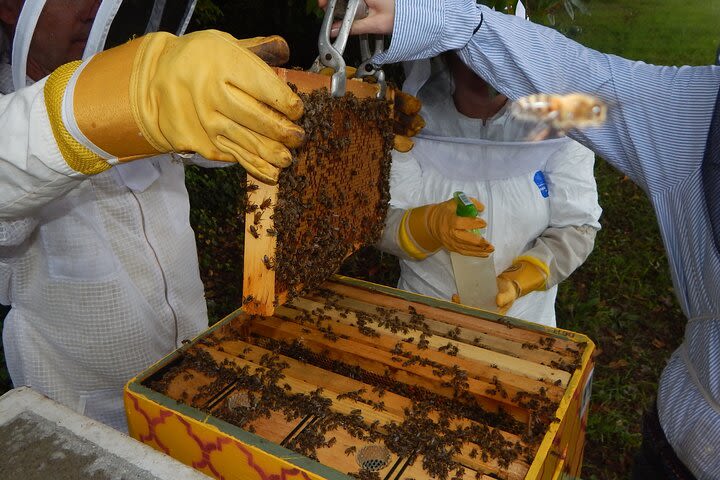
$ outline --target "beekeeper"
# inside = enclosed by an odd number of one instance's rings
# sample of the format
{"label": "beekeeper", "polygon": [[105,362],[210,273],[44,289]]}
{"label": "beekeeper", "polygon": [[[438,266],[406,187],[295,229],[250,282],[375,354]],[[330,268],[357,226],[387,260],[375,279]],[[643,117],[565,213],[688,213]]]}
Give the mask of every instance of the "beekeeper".
{"label": "beekeeper", "polygon": [[14,386],[28,385],[86,415],[121,429],[126,428],[121,399],[123,385],[134,375],[206,328],[208,321],[193,232],[189,223],[189,206],[182,160],[200,159],[189,154],[196,151],[209,160],[240,163],[253,176],[271,182],[291,159],[288,148],[300,145],[305,132],[291,121],[302,116],[302,102],[250,48],[288,49],[280,38],[240,40],[214,30],[183,35],[196,1],[170,2],[103,0],[0,0],[0,17],[4,39],[0,69],[0,133],[0,176],[0,303],[13,306],[4,322],[3,341],[7,364]]}
{"label": "beekeeper", "polygon": [[[400,257],[401,275],[398,288],[449,300],[457,291],[449,250],[480,257],[491,253],[497,277],[497,307],[508,315],[555,327],[554,306],[558,285],[583,263],[592,250],[601,214],[593,172],[594,156],[590,150],[565,137],[532,142],[527,139],[537,135],[538,125],[520,120],[511,115],[507,98],[495,92],[451,53],[433,59],[408,62],[403,90],[418,97],[424,106],[421,112],[428,125],[415,140],[415,148],[406,154],[394,153],[391,175],[391,208],[379,247]],[[454,191],[462,191],[484,204],[485,241],[473,241],[462,228],[472,228],[467,224],[451,226],[451,222],[458,222],[453,198]]]}

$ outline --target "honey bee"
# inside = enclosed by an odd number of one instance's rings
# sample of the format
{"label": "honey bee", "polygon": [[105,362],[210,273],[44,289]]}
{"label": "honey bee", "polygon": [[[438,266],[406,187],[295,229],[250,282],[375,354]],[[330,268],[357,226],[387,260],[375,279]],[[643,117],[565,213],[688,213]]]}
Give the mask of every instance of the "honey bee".
{"label": "honey bee", "polygon": [[259,233],[257,227],[253,225],[250,225],[249,228],[250,233],[251,233],[254,238],[259,238]]}
{"label": "honey bee", "polygon": [[271,259],[266,255],[264,255],[262,260],[265,267],[269,270],[275,270],[275,263],[273,259]]}
{"label": "honey bee", "polygon": [[[511,105],[511,114],[521,120],[542,122],[548,127],[562,134],[572,128],[583,128],[599,126],[605,122],[607,115],[607,106],[601,99],[588,94],[576,93],[566,95],[536,94],[520,98]],[[542,136],[533,139],[541,140],[549,135],[549,129],[545,128]]]}

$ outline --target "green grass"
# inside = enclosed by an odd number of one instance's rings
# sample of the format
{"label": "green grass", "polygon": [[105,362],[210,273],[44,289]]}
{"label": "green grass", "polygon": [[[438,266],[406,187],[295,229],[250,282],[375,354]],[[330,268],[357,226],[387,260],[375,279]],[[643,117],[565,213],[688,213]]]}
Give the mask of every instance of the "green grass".
{"label": "green grass", "polygon": [[720,41],[720,2],[708,0],[586,0],[590,15],[577,15],[569,33],[585,45],[600,51],[659,65],[701,65],[714,63],[714,55]]}

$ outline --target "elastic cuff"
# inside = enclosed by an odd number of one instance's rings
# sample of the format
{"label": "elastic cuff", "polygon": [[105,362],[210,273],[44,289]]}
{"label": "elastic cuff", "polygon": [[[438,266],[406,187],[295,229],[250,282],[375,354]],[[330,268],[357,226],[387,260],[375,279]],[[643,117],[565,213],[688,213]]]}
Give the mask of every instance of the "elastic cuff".
{"label": "elastic cuff", "polygon": [[372,62],[376,64],[394,63],[407,60],[431,58],[443,52],[465,47],[481,20],[482,16],[474,0],[395,0],[395,15],[391,43],[388,50],[373,57]]}
{"label": "elastic cuff", "polygon": [[[519,287],[521,296],[533,291],[546,289],[547,281],[549,270],[548,266],[538,259],[531,256],[522,256],[516,258],[512,263],[522,265],[518,275],[513,276],[513,280],[517,282],[517,286]],[[527,272],[523,276],[523,269]],[[537,273],[530,273],[534,270]],[[523,266],[523,263],[528,264]]]}
{"label": "elastic cuff", "polygon": [[547,265],[536,257],[528,256],[518,256],[513,262],[524,261],[531,264],[536,267],[543,272],[546,278],[550,276],[550,271],[548,265]]}
{"label": "elastic cuff", "polygon": [[29,135],[28,145],[33,146],[31,155],[36,158],[41,159],[46,166],[58,174],[76,179],[85,177],[87,176],[71,168],[66,161],[62,154],[56,141],[44,96],[44,88],[47,77],[26,88],[30,89],[33,88],[39,91],[37,95],[39,101],[32,103],[29,119],[37,119],[36,123],[38,128],[30,130]]}
{"label": "elastic cuff", "polygon": [[74,73],[80,66],[82,62],[76,61],[61,66],[48,77],[44,87],[44,98],[48,116],[55,140],[64,159],[70,168],[79,173],[87,175],[91,175],[103,172],[112,166],[101,157],[77,141],[67,129],[63,120],[63,106],[67,87]]}
{"label": "elastic cuff", "polygon": [[437,207],[436,205],[426,205],[416,208],[410,209],[408,214],[406,223],[407,227],[407,231],[416,245],[421,249],[429,254],[436,252],[444,245],[433,236],[428,225],[429,217]]}
{"label": "elastic cuff", "polygon": [[418,260],[423,260],[428,257],[431,252],[428,252],[417,244],[417,242],[413,239],[409,228],[408,221],[411,210],[407,210],[403,216],[398,229],[398,244],[411,258]]}

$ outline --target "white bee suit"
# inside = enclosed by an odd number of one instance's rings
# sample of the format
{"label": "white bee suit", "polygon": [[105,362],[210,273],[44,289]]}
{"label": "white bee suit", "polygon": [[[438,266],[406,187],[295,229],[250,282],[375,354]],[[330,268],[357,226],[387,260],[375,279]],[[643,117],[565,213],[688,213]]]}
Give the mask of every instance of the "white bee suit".
{"label": "white bee suit", "polygon": [[0,129],[3,133],[0,152],[0,303],[13,306],[4,322],[3,343],[7,363],[14,386],[27,385],[65,404],[79,412],[120,429],[127,429],[122,403],[122,386],[133,376],[179,346],[183,339],[194,337],[208,325],[203,286],[200,279],[193,231],[189,224],[189,198],[184,183],[184,165],[165,155],[122,165],[88,178],[71,170],[63,160],[52,134],[43,96],[44,79],[14,92],[8,63],[0,66],[0,88],[7,94],[0,97]]}
{"label": "white bee suit", "polygon": [[432,75],[429,61],[412,62],[404,89],[418,96],[423,103],[422,113],[428,125],[415,140],[415,147],[407,154],[394,152],[391,176],[391,208],[379,247],[400,257],[401,275],[398,288],[448,300],[457,291],[449,254],[443,249],[421,261],[413,260],[398,246],[397,231],[404,210],[449,199],[455,191],[462,191],[486,204],[483,215],[488,225],[485,236],[496,247],[493,255],[496,274],[500,274],[519,256],[533,256],[549,267],[548,290],[532,292],[515,300],[507,315],[551,326],[555,325],[554,305],[558,283],[566,278],[584,261],[592,250],[601,212],[593,174],[594,154],[589,150],[566,137],[527,143],[528,125],[520,123],[509,115],[507,105],[487,122],[466,117],[457,111],[452,98],[453,84],[442,60],[434,59]]}

